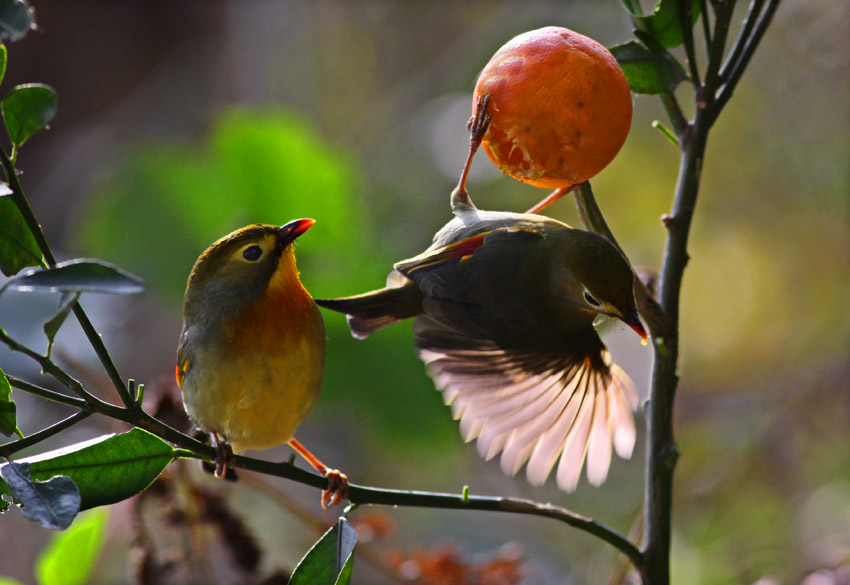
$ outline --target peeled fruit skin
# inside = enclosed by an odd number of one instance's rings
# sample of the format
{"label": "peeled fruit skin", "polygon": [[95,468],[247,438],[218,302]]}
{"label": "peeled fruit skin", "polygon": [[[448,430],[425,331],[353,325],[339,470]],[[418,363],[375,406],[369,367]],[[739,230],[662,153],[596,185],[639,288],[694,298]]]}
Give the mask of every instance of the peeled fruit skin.
{"label": "peeled fruit skin", "polygon": [[490,95],[488,110],[493,118],[481,144],[489,158],[505,173],[520,181],[544,188],[566,188],[586,181],[604,168],[619,151],[629,131],[632,113],[632,101],[628,83],[617,61],[606,48],[592,39],[561,27],[547,27],[520,34],[498,50],[481,73],[476,85],[473,112],[477,100]]}

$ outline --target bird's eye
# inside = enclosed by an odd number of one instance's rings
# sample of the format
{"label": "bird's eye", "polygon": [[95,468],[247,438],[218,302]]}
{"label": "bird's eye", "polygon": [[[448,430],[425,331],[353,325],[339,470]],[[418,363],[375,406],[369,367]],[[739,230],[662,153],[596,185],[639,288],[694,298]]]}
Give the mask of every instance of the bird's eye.
{"label": "bird's eye", "polygon": [[243,258],[248,261],[254,262],[259,260],[263,253],[261,246],[253,245],[246,248],[243,252]]}
{"label": "bird's eye", "polygon": [[587,303],[591,305],[596,307],[600,307],[601,305],[589,292],[585,291],[584,293],[584,297]]}

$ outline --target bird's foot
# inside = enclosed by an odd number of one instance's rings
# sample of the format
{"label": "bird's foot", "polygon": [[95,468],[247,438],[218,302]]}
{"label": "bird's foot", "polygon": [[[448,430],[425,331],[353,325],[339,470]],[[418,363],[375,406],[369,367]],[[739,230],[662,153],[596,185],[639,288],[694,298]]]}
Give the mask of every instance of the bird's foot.
{"label": "bird's foot", "polygon": [[347,476],[339,470],[333,469],[327,469],[324,475],[328,480],[328,488],[322,491],[322,508],[327,509],[337,505],[347,498],[349,487],[349,482]]}
{"label": "bird's foot", "polygon": [[215,469],[214,474],[216,478],[222,479],[227,475],[228,469],[233,463],[234,456],[231,446],[221,434],[217,433],[212,433],[215,450]]}

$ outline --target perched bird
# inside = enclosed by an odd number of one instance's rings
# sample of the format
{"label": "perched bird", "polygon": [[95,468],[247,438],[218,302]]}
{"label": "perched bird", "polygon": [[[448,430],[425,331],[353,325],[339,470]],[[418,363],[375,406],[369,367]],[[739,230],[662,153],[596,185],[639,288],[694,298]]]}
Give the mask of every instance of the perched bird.
{"label": "perched bird", "polygon": [[418,256],[396,263],[385,288],[350,297],[315,301],[321,306],[347,314],[352,335],[361,338],[404,319],[415,318],[414,339],[420,357],[460,423],[465,440],[477,439],[478,452],[487,460],[501,452],[501,469],[513,476],[527,462],[527,479],[536,486],[544,483],[558,459],[557,485],[565,491],[575,490],[586,457],[588,481],[596,486],[606,479],[613,449],[622,457],[630,457],[636,437],[632,412],[638,400],[630,379],[612,360],[592,324],[599,314],[623,320],[645,340],[647,336],[636,311],[633,271],[624,255],[606,238],[539,215],[477,210],[464,188],[469,164],[487,125],[486,99],[469,126],[472,136],[469,155],[457,189],[451,195],[455,217],[435,235],[432,245]]}
{"label": "perched bird", "polygon": [[292,242],[316,223],[311,219],[299,219],[279,227],[268,225],[250,225],[219,239],[198,258],[189,277],[184,300],[184,320],[178,351],[176,374],[186,411],[199,428],[211,434],[216,447],[216,476],[223,477],[234,450],[261,449],[287,442],[330,481],[321,501],[325,507],[339,503],[345,496],[348,484],[344,474],[326,467],[294,438],[295,430],[315,406],[323,377],[325,346],[325,331],[321,314],[299,278]]}

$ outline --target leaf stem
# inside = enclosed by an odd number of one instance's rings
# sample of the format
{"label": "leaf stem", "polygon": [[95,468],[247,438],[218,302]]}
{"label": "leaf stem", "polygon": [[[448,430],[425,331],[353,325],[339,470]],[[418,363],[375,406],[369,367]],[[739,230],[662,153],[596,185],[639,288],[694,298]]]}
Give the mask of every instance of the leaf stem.
{"label": "leaf stem", "polygon": [[681,8],[681,23],[683,35],[683,43],[685,48],[692,85],[697,88],[702,84],[697,61],[693,34],[692,21],[692,5],[690,0],[685,0],[680,2]]}

